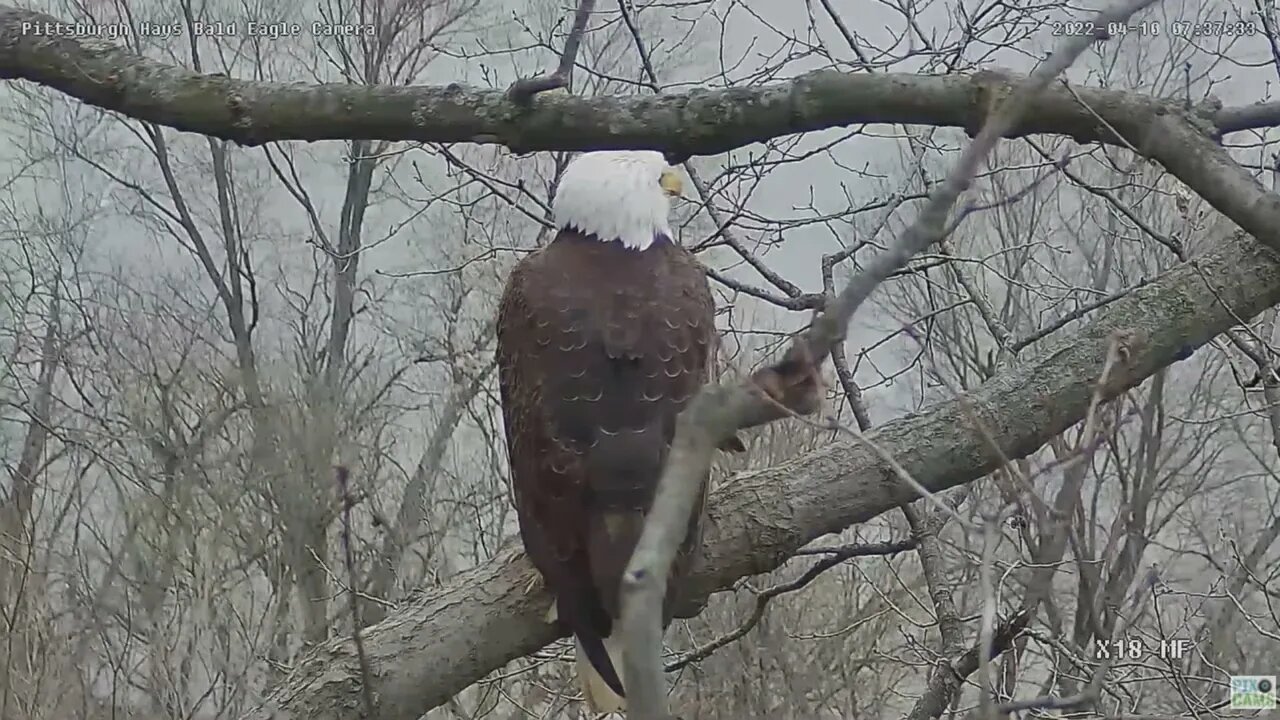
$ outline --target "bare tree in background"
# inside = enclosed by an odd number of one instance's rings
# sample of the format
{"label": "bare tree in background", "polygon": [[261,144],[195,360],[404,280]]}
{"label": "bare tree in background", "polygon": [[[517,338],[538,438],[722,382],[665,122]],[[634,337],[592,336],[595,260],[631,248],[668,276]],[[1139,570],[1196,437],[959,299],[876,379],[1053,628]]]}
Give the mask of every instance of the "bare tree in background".
{"label": "bare tree in background", "polygon": [[[555,69],[575,12],[563,3],[531,3],[524,13],[479,0],[231,5],[134,3],[45,6],[62,21],[180,23],[183,35],[117,40],[178,74],[72,37],[38,40],[13,28],[48,17],[0,6],[0,76],[5,77],[4,129],[15,141],[0,165],[6,478],[0,498],[1,717],[184,717],[565,717],[578,711],[561,644],[542,620],[547,598],[524,592],[531,570],[514,545],[491,375],[492,297],[515,256],[546,241],[549,201],[569,150],[657,146],[688,162],[691,202],[677,209],[681,241],[698,250],[719,296],[728,367],[749,376],[908,226],[1018,76],[982,71],[1003,66],[1029,70],[1075,11],[987,2],[958,14],[938,3],[595,3],[567,93],[508,94],[511,83]],[[1166,1],[1134,19],[1148,30],[1114,33],[1039,99],[973,180],[946,235],[889,279],[832,355],[824,411],[751,431],[749,453],[717,468],[704,565],[685,591],[699,615],[671,628],[665,662],[676,682],[671,706],[687,717],[933,717],[972,710],[1226,716],[1226,676],[1265,672],[1280,656],[1280,624],[1273,603],[1280,520],[1280,378],[1277,373],[1280,223],[1273,188],[1275,107],[1259,101],[1273,77],[1274,11]],[[193,36],[194,22],[296,20],[309,31],[282,38]],[[374,27],[374,33],[312,37],[310,22]],[[1189,39],[1187,23],[1220,20]]]}
{"label": "bare tree in background", "polygon": [[[67,105],[22,88],[10,118],[38,131],[25,168],[62,160],[64,183],[90,182],[95,191],[66,198],[104,210],[97,217],[65,219],[104,228],[121,222],[149,240],[114,247],[76,268],[59,256],[41,273],[62,267],[92,295],[82,311],[90,342],[73,361],[67,411],[84,438],[61,438],[97,456],[82,467],[53,464],[65,482],[15,482],[14,506],[35,532],[32,499],[71,508],[75,529],[57,541],[71,563],[57,568],[69,606],[84,622],[67,652],[86,667],[91,696],[109,688],[107,706],[148,717],[237,716],[255,691],[303,647],[353,625],[345,604],[332,599],[358,593],[372,621],[414,583],[396,581],[411,548],[431,559],[444,543],[420,542],[429,522],[446,524],[461,513],[468,543],[492,533],[493,491],[476,501],[484,516],[426,505],[424,494],[449,469],[445,457],[489,373],[485,362],[457,363],[460,356],[487,354],[490,330],[477,321],[461,276],[440,282],[430,318],[394,309],[405,293],[359,269],[365,244],[376,247],[438,217],[442,203],[421,207],[388,173],[404,156],[393,144],[354,141],[335,159],[297,149],[242,151],[223,141],[183,138],[158,126],[98,115],[88,124],[63,119]],[[476,9],[475,2],[317,8],[315,21],[379,24],[378,43],[343,36],[296,42],[283,71],[355,83],[407,83],[420,74]],[[167,19],[188,27],[182,38],[128,38],[139,51],[158,52],[196,70],[275,73],[266,39],[194,36],[194,23],[262,18],[265,8],[122,5],[76,11],[78,20]],[[33,419],[19,479],[42,469],[47,398],[26,408]],[[334,527],[344,503],[368,503],[372,510],[355,515],[354,564],[345,568]],[[366,228],[368,206],[381,198],[413,209],[392,222]],[[408,417],[435,426],[424,450],[402,452],[417,443],[392,425]],[[41,209],[14,202],[10,228],[30,233]],[[330,468],[336,462],[356,468],[356,481],[344,498]],[[446,388],[453,400],[441,408],[415,383]],[[426,263],[438,263],[452,253],[453,237],[430,248]],[[14,177],[32,193],[41,192],[38,172]],[[15,547],[33,551],[45,544],[18,533]],[[56,354],[39,376],[44,387],[58,371]],[[403,330],[422,320],[432,335]],[[37,651],[15,647],[14,661]],[[44,563],[22,563],[27,577]]]}

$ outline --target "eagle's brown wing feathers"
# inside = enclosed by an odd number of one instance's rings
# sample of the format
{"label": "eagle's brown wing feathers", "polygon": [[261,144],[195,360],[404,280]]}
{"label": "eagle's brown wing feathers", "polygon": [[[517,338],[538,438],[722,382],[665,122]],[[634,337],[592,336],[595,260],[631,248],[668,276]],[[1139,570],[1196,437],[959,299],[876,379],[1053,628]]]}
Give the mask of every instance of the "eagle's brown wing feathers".
{"label": "eagle's brown wing feathers", "polygon": [[[510,277],[500,308],[498,347],[501,391],[518,517],[526,549],[558,599],[558,616],[575,633],[609,637],[613,618],[619,617],[618,592],[621,576],[640,533],[674,433],[676,416],[706,380],[716,342],[713,300],[703,272],[687,251],[666,242],[640,253],[563,231],[555,242],[521,262]],[[686,571],[702,511],[700,506],[674,572]]]}

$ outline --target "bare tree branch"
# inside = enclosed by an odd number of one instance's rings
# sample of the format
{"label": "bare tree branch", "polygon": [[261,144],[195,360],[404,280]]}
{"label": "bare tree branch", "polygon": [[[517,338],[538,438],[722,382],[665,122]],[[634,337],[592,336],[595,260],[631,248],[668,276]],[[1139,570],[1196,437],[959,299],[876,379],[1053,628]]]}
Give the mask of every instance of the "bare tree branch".
{"label": "bare tree branch", "polygon": [[1227,154],[1226,150],[1184,119],[1160,116],[1155,118],[1150,130],[1136,147],[1139,152],[1155,159],[1180,180],[1261,242],[1280,251],[1280,228],[1275,224],[1280,215],[1280,196],[1266,189]]}
{"label": "bare tree branch", "polygon": [[[913,123],[966,128],[975,133],[987,116],[986,98],[1006,87],[1011,79],[998,71],[964,75],[869,74],[819,70],[785,82],[756,86],[650,95],[579,97],[557,94],[537,95],[527,108],[511,99],[506,91],[476,89],[457,84],[412,87],[341,84],[314,85],[257,82],[203,74],[153,61],[106,40],[29,33],[32,26],[60,20],[38,12],[0,5],[0,79],[23,79],[45,85],[94,105],[151,122],[253,146],[280,140],[349,139],[502,144],[516,151],[645,148],[665,151],[674,158],[715,154],[784,135],[861,123]],[[1178,118],[1191,111],[1217,134],[1280,124],[1280,111],[1259,112],[1253,107],[1214,110],[1206,106],[1186,110],[1138,93],[1063,86],[1041,93],[1004,135],[1008,138],[1050,132],[1079,140],[1142,147],[1156,117]],[[726,105],[751,109],[744,112],[723,112]]]}
{"label": "bare tree branch", "polygon": [[569,88],[577,55],[595,4],[595,0],[580,0],[557,67],[553,72],[516,81],[507,91],[507,97],[519,105],[527,106],[536,94],[555,89]]}
{"label": "bare tree branch", "polygon": [[[1097,665],[1087,686],[1083,691],[1068,697],[1043,697],[1002,703],[996,711],[1001,718],[1014,712],[1038,708],[1071,709],[1091,706],[1100,700],[1103,681],[1116,660],[1116,655],[1108,655]],[[1119,627],[1115,628],[1117,637],[1122,637],[1143,610],[1142,604],[1159,579],[1155,570],[1151,569],[1141,577],[1128,595],[1128,602],[1121,602]]]}
{"label": "bare tree branch", "polygon": [[[947,661],[930,680],[926,690],[913,707],[906,720],[925,720],[940,717],[952,701],[965,679],[978,670],[982,662],[982,643],[976,643],[954,660]],[[1027,627],[1034,616],[1032,612],[1024,608],[999,624],[992,633],[991,651],[987,657],[992,659],[1006,651]]]}
{"label": "bare tree branch", "polygon": [[[358,592],[353,588],[347,588],[349,605],[353,622],[352,637],[360,670],[360,688],[362,704],[367,717],[377,717],[370,685],[371,672],[361,633],[362,622],[359,610],[360,606]],[[335,470],[335,477],[338,487],[339,497],[342,504],[340,540],[348,582],[354,582],[356,575],[351,535],[351,510],[354,500],[350,492],[350,472],[346,467],[338,466]]]}
{"label": "bare tree branch", "polygon": [[[1185,358],[1214,337],[1280,301],[1280,257],[1238,233],[1214,251],[1175,268],[1105,307],[1081,331],[1022,361],[961,398],[941,402],[920,413],[887,422],[866,436],[895,457],[927,489],[935,493],[983,477],[1006,459],[1024,457],[1086,416],[1115,332],[1130,335],[1129,351],[1101,389],[1105,401],[1149,378],[1158,369]],[[513,547],[493,560],[457,575],[443,587],[427,591],[363,632],[374,679],[374,694],[382,720],[414,720],[496,669],[555,640],[555,630],[543,620],[551,599],[542,591],[525,594],[533,566]],[[747,575],[770,571],[807,543],[917,499],[864,443],[837,442],[767,470],[743,473],[711,496],[703,549],[704,563],[680,591],[691,605]],[[245,720],[346,720],[345,709],[359,702],[359,671],[350,640],[340,639],[324,644],[295,667],[262,706],[244,716]],[[998,449],[973,427],[972,413],[978,412]]]}
{"label": "bare tree branch", "polygon": [[782,595],[799,590],[807,586],[827,571],[851,559],[861,557],[893,555],[917,547],[915,538],[897,541],[854,545],[832,548],[823,548],[797,554],[825,554],[823,558],[812,565],[796,579],[775,585],[758,592],[755,596],[755,604],[751,614],[731,631],[683,654],[675,661],[665,666],[665,670],[669,672],[710,657],[715,651],[743,637],[760,622],[771,600]]}

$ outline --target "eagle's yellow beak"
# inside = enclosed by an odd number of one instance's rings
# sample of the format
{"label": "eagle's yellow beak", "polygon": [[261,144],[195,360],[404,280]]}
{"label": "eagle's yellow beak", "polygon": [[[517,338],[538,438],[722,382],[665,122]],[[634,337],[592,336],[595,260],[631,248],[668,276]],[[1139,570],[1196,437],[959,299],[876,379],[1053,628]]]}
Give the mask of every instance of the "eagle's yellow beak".
{"label": "eagle's yellow beak", "polygon": [[659,183],[664,192],[668,195],[674,197],[683,197],[683,182],[679,171],[674,168],[669,167],[663,171],[660,177]]}

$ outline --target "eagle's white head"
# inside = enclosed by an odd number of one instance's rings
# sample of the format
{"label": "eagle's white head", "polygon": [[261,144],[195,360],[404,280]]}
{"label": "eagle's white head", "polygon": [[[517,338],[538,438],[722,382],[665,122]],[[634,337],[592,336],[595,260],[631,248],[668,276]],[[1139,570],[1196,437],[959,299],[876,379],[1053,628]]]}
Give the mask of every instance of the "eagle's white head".
{"label": "eagle's white head", "polygon": [[584,153],[572,160],[565,169],[552,205],[554,219],[557,229],[573,229],[606,241],[619,240],[627,249],[644,250],[652,245],[658,235],[673,238],[669,224],[670,198],[682,194],[682,180],[678,171],[668,165],[661,153],[653,151],[600,151]]}

